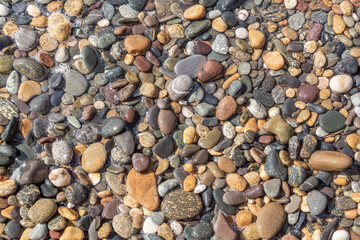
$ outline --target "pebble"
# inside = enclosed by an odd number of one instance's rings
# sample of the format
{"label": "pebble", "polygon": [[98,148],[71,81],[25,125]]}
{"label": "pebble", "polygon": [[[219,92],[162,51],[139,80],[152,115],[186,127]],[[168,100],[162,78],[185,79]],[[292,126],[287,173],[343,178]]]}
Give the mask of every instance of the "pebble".
{"label": "pebble", "polygon": [[343,93],[347,92],[352,88],[353,84],[353,80],[351,76],[347,75],[337,75],[333,77],[332,77],[330,81],[329,85],[333,93]]}
{"label": "pebble", "polygon": [[89,173],[95,173],[102,169],[104,166],[106,162],[107,158],[107,154],[105,150],[104,145],[100,143],[94,143],[90,145],[89,145],[83,153],[81,160],[82,165],[84,170]]}
{"label": "pebble", "polygon": [[1,135],[0,150],[0,233],[4,239],[136,239],[239,239],[357,239],[360,232],[357,210],[359,181],[356,165],[359,158],[360,95],[358,91],[359,25],[359,1],[250,0],[128,0],[111,0],[103,2],[88,0],[52,1],[48,0],[0,2],[0,22],[3,32],[0,38],[0,131]]}
{"label": "pebble", "polygon": [[205,57],[201,55],[193,55],[193,56],[183,59],[179,61],[175,64],[174,71],[178,77],[181,75],[186,75],[192,78],[195,78],[197,73],[206,62],[206,57]]}
{"label": "pebble", "polygon": [[35,202],[33,206],[31,206],[28,212],[28,216],[33,222],[38,223],[45,223],[56,213],[57,207],[56,203],[51,199],[46,198],[42,198]]}
{"label": "pebble", "polygon": [[310,192],[307,198],[307,204],[310,210],[311,215],[315,216],[320,214],[323,213],[327,205],[327,199],[326,195],[316,190],[314,190]]}
{"label": "pebble", "polygon": [[299,87],[296,93],[297,98],[301,101],[307,103],[316,101],[318,97],[319,91],[319,90],[316,86],[309,84],[304,84]]}
{"label": "pebble", "polygon": [[[86,92],[86,91],[88,88],[89,84],[88,82],[82,74],[75,70],[70,70],[64,74],[65,84],[65,86],[64,91],[69,94],[76,96],[79,96]],[[77,79],[77,81],[73,81],[72,79]]]}
{"label": "pebble", "polygon": [[146,38],[144,36],[138,35],[132,35],[127,37],[126,36],[124,43],[126,50],[128,53],[136,56],[144,54],[149,48],[150,46],[150,41]]}
{"label": "pebble", "polygon": [[164,199],[161,204],[161,210],[167,218],[172,219],[179,220],[192,218],[201,212],[203,208],[203,204],[201,198],[196,194],[190,192],[186,192],[181,189],[178,189],[166,195]]}
{"label": "pebble", "polygon": [[46,71],[44,66],[33,59],[28,58],[25,58],[21,59],[15,59],[13,63],[13,67],[19,72],[25,76],[29,78],[38,82],[43,80],[46,76]]}
{"label": "pebble", "polygon": [[72,28],[70,23],[65,17],[65,16],[60,13],[53,13],[49,16],[48,21],[48,30],[51,37],[59,41],[63,41],[67,40],[71,32]]}
{"label": "pebble", "polygon": [[73,157],[73,151],[71,147],[68,142],[64,141],[58,141],[52,144],[52,154],[54,158],[57,162],[61,164],[65,164],[65,165],[70,163]]}
{"label": "pebble", "polygon": [[174,79],[168,86],[167,89],[169,96],[170,99],[176,101],[177,101],[185,97],[189,94],[193,87],[193,80],[187,75],[180,75]]}
{"label": "pebble", "polygon": [[[349,167],[352,163],[352,159],[343,153],[334,151],[316,151],[316,152],[312,154],[311,158],[309,159],[309,163],[310,167],[316,170],[323,171],[340,171],[345,169]],[[331,162],[331,164],[328,163]]]}
{"label": "pebble", "polygon": [[38,36],[36,32],[26,28],[20,28],[15,34],[15,41],[19,49],[23,51],[30,51],[36,47],[38,43]]}
{"label": "pebble", "polygon": [[149,210],[153,210],[157,209],[160,203],[157,190],[156,179],[154,172],[150,171],[145,172],[141,173],[137,172],[134,169],[130,171],[127,177],[126,187],[129,194],[131,196],[140,204]]}
{"label": "pebble", "polygon": [[272,202],[267,204],[261,209],[261,210],[256,221],[256,228],[258,233],[261,238],[271,238],[277,234],[280,230],[285,219],[285,213],[283,208],[280,204]]}

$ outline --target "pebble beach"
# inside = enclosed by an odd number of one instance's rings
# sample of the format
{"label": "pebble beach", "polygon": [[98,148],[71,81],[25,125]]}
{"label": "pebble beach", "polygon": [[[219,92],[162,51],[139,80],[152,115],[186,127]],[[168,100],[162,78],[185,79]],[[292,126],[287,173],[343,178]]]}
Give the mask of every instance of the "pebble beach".
{"label": "pebble beach", "polygon": [[63,0],[0,0],[0,240],[84,240],[261,240],[360,240],[360,0]]}

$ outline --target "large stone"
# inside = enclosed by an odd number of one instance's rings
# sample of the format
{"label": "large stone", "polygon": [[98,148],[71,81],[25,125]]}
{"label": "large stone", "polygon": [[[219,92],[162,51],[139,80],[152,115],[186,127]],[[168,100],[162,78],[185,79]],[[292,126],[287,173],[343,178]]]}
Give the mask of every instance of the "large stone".
{"label": "large stone", "polygon": [[13,63],[13,67],[19,72],[23,75],[27,77],[36,81],[43,81],[46,76],[46,70],[44,66],[33,59],[29,58],[24,58],[20,59],[15,59]]}
{"label": "large stone", "polygon": [[341,171],[346,169],[351,166],[352,162],[352,159],[347,155],[343,153],[335,151],[318,151],[314,153],[313,153],[309,160],[309,165],[312,169],[320,171]]}
{"label": "large stone", "polygon": [[86,92],[86,91],[88,88],[89,84],[85,77],[79,72],[75,70],[71,69],[64,74],[65,80],[65,86],[64,91],[69,94],[76,96],[79,96]]}
{"label": "large stone", "polygon": [[165,196],[165,197],[161,204],[161,210],[167,218],[172,219],[178,220],[189,219],[194,217],[198,215],[203,209],[203,204],[201,198],[196,194],[192,192],[186,192],[182,189],[178,189]]}
{"label": "large stone", "polygon": [[145,208],[149,210],[155,210],[159,207],[159,203],[160,203],[158,194],[157,189],[157,184],[156,177],[155,173],[151,170],[144,172],[140,173],[135,171],[135,169],[132,169],[127,176],[126,186],[129,194],[132,197],[140,204]]}
{"label": "large stone", "polygon": [[274,202],[270,202],[263,207],[260,212],[257,219],[256,224],[257,231],[260,237],[264,239],[269,239],[275,236],[280,230],[282,226],[285,219],[285,212],[283,208],[280,204]]}
{"label": "large stone", "polygon": [[57,205],[54,201],[54,200],[46,198],[44,198],[35,202],[35,204],[29,209],[28,213],[29,219],[36,223],[44,223],[46,222],[56,213],[57,209]]}
{"label": "large stone", "polygon": [[285,121],[281,115],[276,115],[276,116],[267,121],[263,126],[263,129],[268,132],[275,134],[279,139],[282,143],[287,143],[290,138],[294,135],[294,129]]}
{"label": "large stone", "polygon": [[48,31],[51,37],[59,41],[64,41],[70,36],[72,27],[70,21],[67,20],[65,16],[60,13],[52,13],[48,19]]}
{"label": "large stone", "polygon": [[150,40],[145,37],[141,35],[130,35],[125,38],[124,43],[126,50],[129,54],[137,56],[144,54],[149,48],[150,46]]}

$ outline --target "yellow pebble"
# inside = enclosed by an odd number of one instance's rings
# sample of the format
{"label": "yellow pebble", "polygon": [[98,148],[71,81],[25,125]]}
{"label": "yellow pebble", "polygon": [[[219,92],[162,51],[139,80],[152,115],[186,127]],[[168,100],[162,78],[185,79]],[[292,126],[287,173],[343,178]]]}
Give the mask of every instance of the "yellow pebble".
{"label": "yellow pebble", "polygon": [[306,108],[306,104],[305,103],[300,101],[296,101],[295,103],[295,107],[301,109],[302,110]]}
{"label": "yellow pebble", "polygon": [[193,191],[196,186],[196,178],[192,175],[190,175],[186,177],[183,184],[184,190],[184,191],[189,192]]}
{"label": "yellow pebble", "polygon": [[329,98],[331,93],[329,89],[323,89],[319,92],[319,96],[321,99],[325,99],[324,100]]}
{"label": "yellow pebble", "polygon": [[345,178],[340,177],[333,180],[333,181],[336,185],[340,186],[344,186],[348,184],[348,182],[346,178]]}
{"label": "yellow pebble", "polygon": [[286,93],[286,97],[291,98],[295,97],[295,90],[292,88],[288,88],[285,93]]}
{"label": "yellow pebble", "polygon": [[217,17],[219,18],[214,19],[212,23],[212,28],[217,31],[220,32],[224,32],[226,31],[228,27],[226,23],[223,21],[221,17]]}

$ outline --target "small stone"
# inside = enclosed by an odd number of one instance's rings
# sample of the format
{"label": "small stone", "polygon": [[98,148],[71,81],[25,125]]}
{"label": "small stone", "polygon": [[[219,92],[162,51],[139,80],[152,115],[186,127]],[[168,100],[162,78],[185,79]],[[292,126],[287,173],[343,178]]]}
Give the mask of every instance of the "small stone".
{"label": "small stone", "polygon": [[[64,74],[65,82],[65,86],[64,91],[69,94],[76,96],[79,96],[85,93],[88,88],[89,84],[88,82],[83,75],[79,72],[75,70],[71,69]],[[77,79],[77,81],[73,81],[73,79]]]}
{"label": "small stone", "polygon": [[276,115],[276,116],[272,118],[264,124],[263,129],[274,134],[279,138],[281,142],[286,143],[287,143],[289,139],[293,136],[294,132],[293,128],[280,116],[282,115]]}
{"label": "small stone", "polygon": [[35,203],[37,199],[40,195],[40,191],[38,187],[35,185],[32,184],[25,187],[20,191],[18,192],[16,196],[18,201],[21,206],[30,207]]}
{"label": "small stone", "polygon": [[71,181],[71,177],[69,173],[66,169],[62,168],[58,168],[56,169],[55,169],[50,172],[48,177],[54,186],[59,187],[64,187],[69,185]]}
{"label": "small stone", "polygon": [[227,37],[223,34],[218,34],[214,40],[211,46],[213,51],[214,51],[221,54],[227,54],[228,52],[229,46],[229,42]]}
{"label": "small stone", "polygon": [[82,156],[81,160],[82,166],[85,171],[89,173],[95,173],[102,169],[106,162],[107,156],[104,146],[102,143],[94,143],[87,147]]}
{"label": "small stone", "polygon": [[295,164],[288,168],[288,184],[293,187],[299,187],[305,180],[307,175],[306,170],[305,168],[299,165],[295,165]]}
{"label": "small stone", "polygon": [[43,182],[48,176],[48,167],[40,160],[36,159],[32,159],[27,161],[21,174],[19,180],[20,184],[24,185],[26,184],[39,183]]}
{"label": "small stone", "polygon": [[185,75],[180,75],[171,81],[167,88],[167,89],[169,96],[170,99],[176,101],[181,99],[185,97],[189,94],[193,87],[193,81],[189,76]]}
{"label": "small stone", "polygon": [[337,34],[342,34],[346,28],[346,24],[342,17],[340,15],[336,15],[333,17],[333,21],[332,23],[334,32]]}
{"label": "small stone", "polygon": [[63,164],[65,165],[70,163],[73,157],[73,151],[68,142],[66,141],[57,141],[53,143],[52,150],[52,154],[54,158],[58,163]]}
{"label": "small stone", "polygon": [[17,190],[18,186],[17,182],[14,180],[10,179],[8,180],[7,180],[0,182],[0,197],[3,197],[8,196],[12,194]]}
{"label": "small stone", "polygon": [[79,228],[72,226],[67,226],[64,231],[60,237],[59,240],[64,240],[72,238],[77,239],[83,239],[84,237],[84,232]]}
{"label": "small stone", "polygon": [[310,210],[311,215],[315,216],[320,214],[324,212],[326,208],[327,204],[327,199],[326,195],[316,190],[314,190],[310,192],[307,197],[307,204]]}
{"label": "small stone", "polygon": [[8,15],[10,11],[8,7],[7,7],[3,4],[1,4],[0,7],[0,16],[2,16],[3,17]]}
{"label": "small stone", "polygon": [[176,127],[177,125],[177,120],[176,116],[172,110],[162,110],[164,109],[160,110],[158,117],[158,125],[161,131],[166,135],[170,134]]}
{"label": "small stone", "polygon": [[87,199],[88,194],[88,190],[84,186],[77,182],[75,182],[65,188],[65,194],[67,201],[68,201],[73,204],[79,204],[83,202]]}
{"label": "small stone", "polygon": [[238,105],[237,104],[234,98],[230,96],[226,96],[219,102],[216,111],[216,116],[219,120],[224,121],[230,118],[236,111]]}
{"label": "small stone", "polygon": [[251,212],[246,210],[241,210],[243,211],[239,211],[236,215],[236,223],[239,228],[243,228],[249,225],[253,220],[253,216]]}
{"label": "small stone", "polygon": [[206,83],[208,82],[217,80],[223,77],[224,73],[224,68],[220,63],[213,60],[208,60],[201,68],[198,72],[197,75],[198,81],[203,82],[201,83]]}
{"label": "small stone", "polygon": [[130,35],[125,38],[124,44],[127,52],[132,55],[138,56],[143,54],[149,49],[150,45],[150,41],[146,37],[139,35]]}
{"label": "small stone", "polygon": [[33,59],[28,58],[25,58],[21,59],[15,59],[13,63],[13,67],[19,72],[23,75],[27,77],[36,81],[43,81],[46,76],[46,70],[44,66]]}
{"label": "small stone", "polygon": [[[17,94],[19,88],[20,80],[17,72],[16,71],[12,71],[7,79],[6,83],[6,87],[7,91],[11,94]],[[39,95],[41,93],[40,91]]]}
{"label": "small stone", "polygon": [[278,70],[282,68],[284,64],[284,59],[280,52],[276,51],[272,51],[274,52],[266,52],[268,53],[264,54],[263,59],[267,67],[272,70]]}
{"label": "small stone", "polygon": [[319,90],[316,86],[309,84],[303,84],[305,85],[301,85],[297,90],[296,95],[299,100],[306,103],[313,102],[317,100],[318,98]]}
{"label": "small stone", "polygon": [[67,14],[72,17],[75,16],[80,15],[82,11],[84,5],[83,0],[67,0],[64,5],[64,9]]}
{"label": "small stone", "polygon": [[273,198],[277,197],[280,192],[281,182],[281,180],[279,179],[273,179],[266,181],[264,184],[264,190],[267,195]]}
{"label": "small stone", "polygon": [[249,31],[249,38],[250,44],[253,48],[257,49],[261,49],[265,44],[266,39],[265,35],[261,32],[257,30],[251,29]]}
{"label": "small stone", "polygon": [[193,21],[203,19],[201,18],[205,17],[206,11],[205,7],[203,5],[197,4],[190,7],[185,10],[183,15],[186,20],[188,20]]}
{"label": "small stone", "polygon": [[268,156],[267,156],[264,169],[269,176],[281,179],[282,180],[286,180],[287,176],[287,172],[285,167],[283,163],[282,163],[278,154],[275,150],[271,150]]}
{"label": "small stone", "polygon": [[112,226],[113,224],[114,231],[122,237],[125,238],[130,238],[134,232],[135,231],[134,227],[132,223],[132,220],[130,216],[126,214],[117,214],[113,219]]}
{"label": "small stone", "polygon": [[123,120],[117,117],[110,117],[103,122],[101,129],[101,135],[104,137],[111,137],[116,135],[120,133],[125,128],[125,124]]}
{"label": "small stone", "polygon": [[321,116],[319,120],[319,124],[323,131],[330,133],[340,130],[345,127],[345,117],[340,113],[336,111],[328,111],[328,112],[322,115]]}

